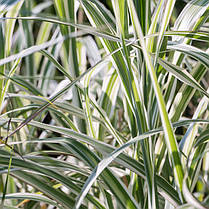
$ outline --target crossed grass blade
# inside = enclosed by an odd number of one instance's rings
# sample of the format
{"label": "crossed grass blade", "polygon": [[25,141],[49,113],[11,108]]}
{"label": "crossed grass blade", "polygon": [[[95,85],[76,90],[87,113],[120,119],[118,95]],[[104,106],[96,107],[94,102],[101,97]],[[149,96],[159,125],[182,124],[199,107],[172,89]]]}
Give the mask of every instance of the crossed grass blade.
{"label": "crossed grass blade", "polygon": [[[24,160],[23,156],[20,153],[13,145],[9,145],[8,142],[10,129],[11,125],[11,121],[13,116],[11,112],[11,114],[9,118],[8,122],[4,123],[2,126],[7,124],[6,133],[7,131],[7,136],[5,137],[0,136],[0,143],[5,145],[6,147],[10,148],[10,149]],[[12,109],[14,109],[12,104],[11,99],[8,93],[6,93],[6,94],[8,98],[7,103],[7,107],[10,102],[11,108]],[[1,126],[0,129],[1,131]]]}

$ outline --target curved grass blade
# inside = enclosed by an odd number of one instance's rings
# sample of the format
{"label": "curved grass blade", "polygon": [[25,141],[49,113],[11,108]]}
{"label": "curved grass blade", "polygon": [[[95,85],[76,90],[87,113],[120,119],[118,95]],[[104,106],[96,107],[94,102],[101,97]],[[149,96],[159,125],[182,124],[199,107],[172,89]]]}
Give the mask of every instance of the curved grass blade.
{"label": "curved grass blade", "polygon": [[[8,19],[6,22],[5,29],[6,27],[5,36],[5,55],[7,56],[9,55],[12,48],[12,39],[15,27],[16,19]],[[24,1],[25,0],[22,0],[20,1],[14,6],[12,8],[8,13],[7,11],[6,17],[17,17],[17,15],[18,15]]]}
{"label": "curved grass blade", "polygon": [[27,20],[31,20],[43,21],[52,23],[57,24],[68,26],[71,26],[79,29],[83,31],[84,34],[88,33],[93,35],[98,36],[111,41],[119,42],[122,40],[116,36],[112,34],[106,32],[105,29],[101,28],[101,30],[96,29],[93,27],[87,25],[77,24],[69,20],[65,21],[53,18],[39,17],[32,16],[28,17],[21,17],[11,18],[13,17],[7,18],[0,18],[0,20],[12,19]]}
{"label": "curved grass blade", "polygon": [[[191,40],[193,40],[205,42],[209,42],[209,34],[206,32],[202,32],[186,31],[177,31],[171,30],[173,31],[166,31],[164,32],[164,36],[181,36]],[[154,34],[147,35],[143,38],[148,39],[150,39],[148,38],[159,36],[159,33],[152,33]]]}
{"label": "curved grass blade", "polygon": [[168,72],[172,73],[175,77],[188,85],[189,85],[195,89],[200,91],[201,92],[206,96],[209,97],[209,95],[199,83],[185,70],[182,68],[169,62],[169,61],[164,60],[159,57],[158,59],[158,63],[165,68]]}
{"label": "curved grass blade", "polygon": [[[132,195],[118,177],[109,169],[105,169],[103,173],[102,174],[102,179],[114,195],[116,199],[120,204],[123,208],[132,209],[139,209],[139,207],[135,199],[134,199]],[[98,156],[93,152],[90,150],[83,144],[77,141],[74,140],[69,142],[69,148],[72,152],[86,163],[93,168],[94,168],[99,161],[100,160]],[[78,209],[80,207],[81,203],[82,202],[78,202],[74,205],[74,209]],[[67,148],[68,150],[68,145]]]}
{"label": "curved grass blade", "polygon": [[[13,193],[11,194],[7,194],[5,197],[5,199],[12,199],[27,200],[31,200],[35,201],[42,202],[52,205],[61,209],[65,209],[60,205],[59,205],[54,201],[48,198],[43,195],[39,194],[23,193]],[[21,204],[18,204],[18,208],[20,205]],[[0,196],[1,199],[3,197],[1,196]]]}
{"label": "curved grass blade", "polygon": [[184,178],[183,184],[183,188],[184,196],[188,203],[195,207],[195,208],[202,209],[208,209],[208,207],[201,204],[199,200],[195,198],[195,196],[190,192],[187,184],[187,179],[188,175],[187,172]]}
{"label": "curved grass blade", "polygon": [[199,61],[208,68],[209,66],[209,57],[208,53],[204,52],[204,51],[193,46],[191,46],[186,44],[182,44],[170,43],[172,44],[168,44],[168,49],[176,50],[181,52],[194,58],[198,60]]}
{"label": "curved grass blade", "polygon": [[207,129],[204,131],[197,137],[196,142],[194,146],[197,147],[202,144],[205,143],[207,143],[209,140],[209,130]]}
{"label": "curved grass blade", "polygon": [[49,41],[42,44],[36,45],[28,48],[16,54],[10,56],[6,58],[0,60],[0,66],[10,62],[17,59],[25,57],[32,54],[36,52],[38,52],[49,47],[64,41],[65,39],[85,34],[82,32],[78,33],[69,34],[67,37],[60,37]]}
{"label": "curved grass blade", "polygon": [[73,81],[73,78],[61,64],[59,64],[59,63],[50,53],[45,50],[41,50],[40,52],[50,60],[57,68],[58,69],[59,69],[62,74],[63,72],[63,76],[64,75],[71,81]]}

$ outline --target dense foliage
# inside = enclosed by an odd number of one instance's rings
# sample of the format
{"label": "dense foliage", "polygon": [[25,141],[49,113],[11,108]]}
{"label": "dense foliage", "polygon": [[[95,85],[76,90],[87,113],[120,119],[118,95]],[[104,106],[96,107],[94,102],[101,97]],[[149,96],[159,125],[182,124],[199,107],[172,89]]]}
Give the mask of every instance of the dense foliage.
{"label": "dense foliage", "polygon": [[82,0],[0,0],[0,7],[0,128],[1,138],[0,161],[0,178],[1,208],[25,208],[29,209],[42,208],[69,208],[130,209],[147,208],[151,209],[194,208],[209,209],[209,130],[208,109],[209,87],[207,73],[209,65],[209,32],[208,28],[209,0],[176,1],[172,0],[114,0],[110,1]]}

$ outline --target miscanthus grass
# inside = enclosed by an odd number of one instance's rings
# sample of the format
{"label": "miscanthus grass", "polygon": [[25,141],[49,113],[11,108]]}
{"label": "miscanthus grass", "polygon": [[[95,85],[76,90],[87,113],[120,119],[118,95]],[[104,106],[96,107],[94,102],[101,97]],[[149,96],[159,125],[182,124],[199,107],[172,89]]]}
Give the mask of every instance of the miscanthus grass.
{"label": "miscanthus grass", "polygon": [[25,208],[29,209],[40,208],[65,208],[136,209],[209,208],[209,152],[208,110],[209,88],[207,72],[209,65],[209,35],[208,30],[209,0],[166,0],[112,0],[107,1],[89,0],[52,0],[48,1],[22,0],[0,0],[0,130],[1,138],[0,161],[0,178],[1,208]]}

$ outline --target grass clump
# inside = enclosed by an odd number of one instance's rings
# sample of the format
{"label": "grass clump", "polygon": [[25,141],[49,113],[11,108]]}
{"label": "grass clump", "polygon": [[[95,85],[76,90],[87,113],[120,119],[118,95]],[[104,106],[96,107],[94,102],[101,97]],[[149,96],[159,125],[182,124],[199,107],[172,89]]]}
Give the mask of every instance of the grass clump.
{"label": "grass clump", "polygon": [[1,139],[2,147],[0,151],[1,185],[1,208],[103,208],[150,208],[154,209],[173,208],[209,208],[208,184],[209,159],[208,152],[208,83],[207,70],[209,66],[208,43],[208,28],[209,2],[204,0],[178,1],[173,0],[165,1],[110,0],[103,3],[97,0],[72,0],[36,1],[13,0],[0,2],[0,79]]}

